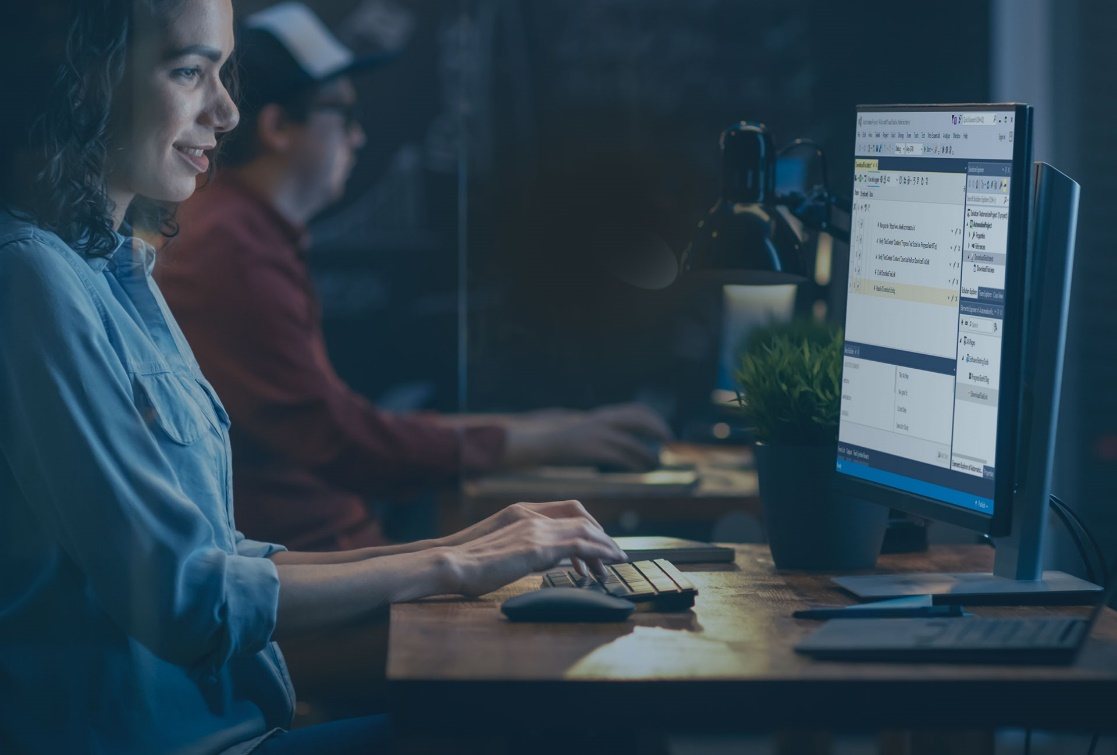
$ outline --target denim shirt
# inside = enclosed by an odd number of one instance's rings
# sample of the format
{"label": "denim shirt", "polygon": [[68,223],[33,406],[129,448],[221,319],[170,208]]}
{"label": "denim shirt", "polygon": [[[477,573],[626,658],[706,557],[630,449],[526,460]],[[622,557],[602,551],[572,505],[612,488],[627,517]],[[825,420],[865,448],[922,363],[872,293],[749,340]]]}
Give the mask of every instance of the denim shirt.
{"label": "denim shirt", "polygon": [[267,556],[282,548],[245,539],[233,525],[228,417],[198,365],[150,275],[155,252],[141,240],[122,237],[109,258],[84,258],[55,236],[0,209],[0,752],[248,752],[273,730],[290,724],[294,695],[282,657],[273,641],[279,589],[276,567]]}

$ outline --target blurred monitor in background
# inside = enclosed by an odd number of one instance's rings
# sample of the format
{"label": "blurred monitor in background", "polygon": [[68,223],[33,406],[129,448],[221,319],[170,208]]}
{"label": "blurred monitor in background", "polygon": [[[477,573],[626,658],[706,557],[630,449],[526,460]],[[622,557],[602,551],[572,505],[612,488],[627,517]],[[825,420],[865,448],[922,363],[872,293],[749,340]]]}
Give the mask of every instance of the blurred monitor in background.
{"label": "blurred monitor in background", "polygon": [[717,379],[712,398],[715,405],[720,406],[735,401],[737,394],[736,372],[739,368],[740,355],[750,334],[758,328],[775,323],[785,323],[790,321],[793,314],[797,287],[793,285],[759,286],[745,286],[724,286],[722,290],[723,310],[721,342],[717,367]]}

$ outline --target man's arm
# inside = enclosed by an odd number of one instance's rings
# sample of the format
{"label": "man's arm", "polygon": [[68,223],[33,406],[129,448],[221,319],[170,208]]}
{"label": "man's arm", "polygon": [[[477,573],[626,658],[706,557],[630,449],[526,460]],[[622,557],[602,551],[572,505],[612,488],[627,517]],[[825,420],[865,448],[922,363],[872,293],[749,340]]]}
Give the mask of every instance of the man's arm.
{"label": "man's arm", "polygon": [[[416,482],[450,478],[460,473],[494,467],[503,453],[504,431],[497,426],[450,428],[428,417],[411,417],[382,412],[350,389],[336,374],[326,352],[309,279],[299,260],[281,253],[265,255],[236,228],[216,227],[189,239],[191,245],[157,272],[163,291],[204,370],[232,414],[237,430],[281,457],[310,470],[333,485],[367,496],[387,492]],[[187,253],[204,249],[205,269]]]}
{"label": "man's arm", "polygon": [[506,434],[501,467],[519,467],[543,464],[607,465],[623,469],[640,470],[658,465],[659,445],[672,439],[671,431],[661,417],[648,407],[634,403],[602,406],[589,412],[555,408],[512,414],[435,415],[440,423],[450,427],[467,428],[485,423],[502,426]]}

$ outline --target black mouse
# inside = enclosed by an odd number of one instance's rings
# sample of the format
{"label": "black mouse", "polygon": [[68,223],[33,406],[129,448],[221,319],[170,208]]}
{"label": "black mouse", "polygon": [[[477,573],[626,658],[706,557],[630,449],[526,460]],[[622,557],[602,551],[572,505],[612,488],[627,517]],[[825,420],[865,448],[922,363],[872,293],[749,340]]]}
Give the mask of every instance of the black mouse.
{"label": "black mouse", "polygon": [[555,587],[541,589],[519,595],[509,599],[502,604],[501,609],[510,621],[553,622],[602,622],[623,621],[629,617],[635,609],[635,605],[629,601],[587,589]]}

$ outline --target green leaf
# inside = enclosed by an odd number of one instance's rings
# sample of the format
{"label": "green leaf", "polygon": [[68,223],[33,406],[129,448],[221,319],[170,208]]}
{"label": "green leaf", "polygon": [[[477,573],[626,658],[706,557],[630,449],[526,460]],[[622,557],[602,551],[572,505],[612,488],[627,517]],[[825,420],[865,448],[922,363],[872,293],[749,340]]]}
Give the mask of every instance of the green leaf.
{"label": "green leaf", "polygon": [[786,324],[766,327],[751,334],[740,355],[736,377],[739,387],[737,401],[760,440],[804,443],[831,442],[836,439],[840,411],[843,335],[840,329],[808,320],[801,320]]}

